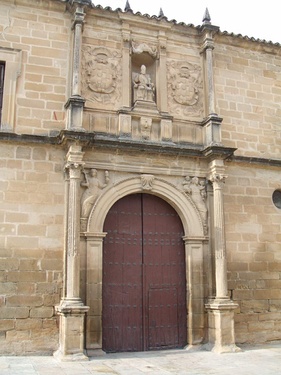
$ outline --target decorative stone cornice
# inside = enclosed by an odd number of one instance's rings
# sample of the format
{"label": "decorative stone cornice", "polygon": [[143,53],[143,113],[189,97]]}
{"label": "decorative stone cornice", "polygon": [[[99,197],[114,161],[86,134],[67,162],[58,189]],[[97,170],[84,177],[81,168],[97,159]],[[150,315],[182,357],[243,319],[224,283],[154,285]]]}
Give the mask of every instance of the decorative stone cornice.
{"label": "decorative stone cornice", "polygon": [[210,161],[214,160],[215,159],[222,159],[224,160],[229,158],[232,157],[237,148],[226,147],[221,145],[215,145],[217,144],[213,145],[210,145],[205,148],[204,149],[202,152],[205,157]]}

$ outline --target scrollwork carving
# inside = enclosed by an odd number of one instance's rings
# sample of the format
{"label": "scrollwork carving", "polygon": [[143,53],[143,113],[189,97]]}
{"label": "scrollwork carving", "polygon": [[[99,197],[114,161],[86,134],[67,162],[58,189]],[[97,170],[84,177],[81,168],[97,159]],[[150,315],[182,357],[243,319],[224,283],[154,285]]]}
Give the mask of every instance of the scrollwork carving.
{"label": "scrollwork carving", "polygon": [[158,53],[157,48],[158,47],[152,46],[147,45],[149,44],[143,43],[138,43],[134,41],[132,41],[132,53],[135,54],[140,54],[144,52],[148,53],[148,54],[154,58],[156,58]]}

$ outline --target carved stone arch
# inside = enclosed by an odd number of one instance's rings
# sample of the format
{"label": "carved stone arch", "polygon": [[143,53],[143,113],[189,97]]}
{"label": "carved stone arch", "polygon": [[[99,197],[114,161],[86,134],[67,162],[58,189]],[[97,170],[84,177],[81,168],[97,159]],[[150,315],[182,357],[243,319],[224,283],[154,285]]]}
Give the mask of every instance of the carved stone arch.
{"label": "carved stone arch", "polygon": [[[171,205],[176,211],[181,219],[185,235],[183,239],[185,244],[187,307],[188,311],[187,318],[187,330],[188,344],[193,345],[201,343],[204,337],[205,328],[204,287],[204,250],[206,238],[204,235],[204,229],[200,214],[190,197],[186,195],[174,185],[162,179],[149,175],[139,175],[138,177],[128,178],[114,184],[111,189],[104,190],[95,203],[88,220],[87,230],[84,234],[87,243],[86,258],[87,275],[84,286],[86,291],[86,303],[90,308],[87,318],[86,327],[86,349],[89,355],[95,355],[96,349],[102,349],[102,297],[101,293],[102,287],[103,263],[103,240],[106,234],[103,231],[104,221],[111,207],[120,199],[128,195],[138,193],[147,193],[158,196]],[[151,184],[144,184],[142,177],[146,178],[155,177],[150,180]]]}
{"label": "carved stone arch", "polygon": [[[153,189],[149,191],[149,193],[157,196],[168,202],[177,212],[181,219],[186,237],[193,237],[204,238],[204,233],[203,224],[198,210],[190,198],[184,194],[171,184],[163,180],[155,178],[153,182]],[[117,201],[126,195],[143,192],[140,177],[136,177],[124,180],[114,185],[113,189],[106,190],[97,200],[93,208],[89,218],[87,232],[92,233],[102,233],[104,221],[109,210],[113,205]]]}

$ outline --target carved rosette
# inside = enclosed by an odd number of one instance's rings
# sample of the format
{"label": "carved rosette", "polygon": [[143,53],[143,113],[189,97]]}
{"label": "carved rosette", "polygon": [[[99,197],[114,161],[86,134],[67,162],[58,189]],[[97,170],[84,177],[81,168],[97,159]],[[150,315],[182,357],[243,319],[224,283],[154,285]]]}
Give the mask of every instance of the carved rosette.
{"label": "carved rosette", "polygon": [[121,57],[119,53],[115,51],[113,52],[105,48],[94,48],[90,46],[86,46],[83,50],[82,71],[82,95],[88,102],[100,103],[104,105],[115,103],[120,101],[121,95],[121,62],[120,64]]}
{"label": "carved rosette", "polygon": [[168,83],[168,99],[169,111],[180,116],[202,116],[203,112],[202,92],[203,86],[201,69],[200,65],[188,63],[184,61],[171,61],[167,63]]}

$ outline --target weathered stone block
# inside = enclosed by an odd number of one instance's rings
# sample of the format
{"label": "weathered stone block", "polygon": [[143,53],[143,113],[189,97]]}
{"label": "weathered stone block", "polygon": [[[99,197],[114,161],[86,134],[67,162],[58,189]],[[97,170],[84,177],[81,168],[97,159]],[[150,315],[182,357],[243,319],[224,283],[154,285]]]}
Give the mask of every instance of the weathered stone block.
{"label": "weathered stone block", "polygon": [[54,311],[53,307],[39,307],[37,308],[32,308],[30,311],[30,317],[33,318],[50,318],[54,315]]}
{"label": "weathered stone block", "polygon": [[0,310],[0,319],[18,319],[16,318],[22,319],[27,318],[29,315],[29,308],[20,306],[22,307],[2,307]]}

